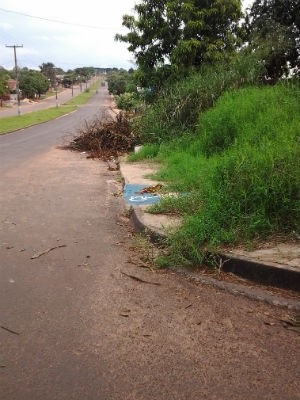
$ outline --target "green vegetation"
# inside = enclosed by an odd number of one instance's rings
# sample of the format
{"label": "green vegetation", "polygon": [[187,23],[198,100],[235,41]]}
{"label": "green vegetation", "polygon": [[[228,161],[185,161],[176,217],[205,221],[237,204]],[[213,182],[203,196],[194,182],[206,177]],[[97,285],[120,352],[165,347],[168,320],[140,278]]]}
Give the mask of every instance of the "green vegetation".
{"label": "green vegetation", "polygon": [[13,131],[37,124],[49,121],[63,115],[76,110],[76,106],[62,106],[57,108],[55,107],[44,110],[24,114],[20,116],[6,117],[1,118],[0,134],[8,133]]}
{"label": "green vegetation", "polygon": [[247,33],[245,40],[248,42],[249,50],[259,53],[264,61],[267,77],[277,80],[284,74],[288,74],[289,68],[299,67],[300,44],[299,40],[300,32],[299,9],[299,0],[291,0],[287,1],[279,0],[255,0],[251,8],[246,16],[245,29]]}
{"label": "green vegetation", "polygon": [[107,80],[109,93],[113,95],[117,106],[120,110],[130,111],[134,110],[138,105],[140,101],[140,97],[137,92],[137,89],[135,75],[133,69],[127,71],[123,69],[118,70],[114,70],[108,73],[106,80]]}
{"label": "green vegetation", "polygon": [[106,79],[108,83],[108,89],[109,93],[115,95],[115,96],[119,96],[125,93],[136,93],[136,87],[134,75],[134,71],[131,69],[127,71],[123,69],[119,69],[121,70],[114,70],[108,73],[108,74]]}
{"label": "green vegetation", "polygon": [[129,93],[127,92],[115,97],[117,108],[127,111],[130,111],[134,109],[138,104],[138,99],[135,93]]}
{"label": "green vegetation", "polygon": [[23,96],[30,98],[35,98],[35,96],[40,98],[42,94],[44,94],[49,90],[50,84],[46,76],[41,73],[41,72],[29,70],[23,70],[20,76],[19,87],[22,92]]}
{"label": "green vegetation", "polygon": [[183,194],[177,197],[166,198],[158,205],[152,207],[151,212],[177,213],[182,216],[183,224],[168,240],[173,264],[186,262],[200,264],[208,249],[263,239],[275,235],[300,235],[300,188],[299,63],[300,56],[299,35],[298,0],[255,0],[243,17],[241,11],[241,1],[199,1],[191,0],[162,2],[141,0],[134,8],[134,15],[123,15],[123,24],[128,30],[127,34],[117,35],[116,39],[128,44],[128,50],[132,52],[138,68],[134,76],[141,87],[152,94],[142,102],[132,127],[144,146],[140,152],[131,156],[132,161],[145,158],[160,162],[162,167],[156,177],[167,182],[169,190]]}
{"label": "green vegetation", "polygon": [[117,34],[115,39],[129,44],[128,48],[134,55],[140,72],[139,76],[141,85],[146,86],[153,86],[159,69],[168,61],[179,70],[201,65],[205,62],[210,63],[226,59],[239,43],[238,27],[241,16],[241,2],[236,0],[218,1],[203,1],[187,0],[183,1],[173,0],[166,1],[144,0],[134,6],[134,15],[123,15],[123,24],[130,32],[126,34]]}
{"label": "green vegetation", "polygon": [[247,56],[241,55],[235,57],[230,64],[217,64],[213,66],[202,67],[200,71],[193,73],[186,77],[170,85],[164,90],[153,104],[146,107],[141,117],[136,120],[136,131],[140,132],[142,140],[146,142],[160,143],[178,136],[185,134],[191,134],[195,129],[199,114],[213,106],[221,94],[226,90],[233,88],[237,88],[258,82],[258,78],[261,73],[261,64],[251,55]]}
{"label": "green vegetation", "polygon": [[298,87],[279,84],[273,87],[252,87],[225,92],[216,103],[214,107],[200,114],[195,133],[178,137],[171,141],[147,146],[134,158],[154,156],[156,161],[162,162],[162,169],[155,177],[168,181],[169,189],[187,194],[164,201],[152,208],[152,212],[177,213],[183,216],[183,226],[169,238],[170,252],[173,264],[186,262],[201,263],[207,250],[219,245],[243,243],[277,234],[287,234],[300,231],[300,92]]}
{"label": "green vegetation", "polygon": [[0,67],[0,102],[5,96],[9,96],[9,92],[8,83],[9,76],[7,72],[4,68]]}

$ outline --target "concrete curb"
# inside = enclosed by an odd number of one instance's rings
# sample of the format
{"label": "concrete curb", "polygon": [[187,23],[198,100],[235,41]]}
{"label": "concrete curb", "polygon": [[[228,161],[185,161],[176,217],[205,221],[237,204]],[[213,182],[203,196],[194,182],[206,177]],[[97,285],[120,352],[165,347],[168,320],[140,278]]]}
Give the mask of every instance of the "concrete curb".
{"label": "concrete curb", "polygon": [[300,293],[300,270],[292,267],[278,264],[261,262],[248,259],[242,256],[238,256],[225,254],[218,255],[222,261],[223,266],[222,270],[225,272],[230,272],[241,277],[261,284],[268,285],[288,290],[292,290]]}
{"label": "concrete curb", "polygon": [[[253,261],[241,256],[237,257],[226,254],[215,254],[222,266],[222,271],[227,272],[260,284],[292,291],[300,292],[300,273],[294,268],[285,268],[285,266],[277,266]],[[213,286],[221,290],[225,290],[231,294],[243,296],[253,300],[262,301],[275,306],[287,307],[288,309],[300,311],[300,300],[288,298],[271,293],[264,289],[219,280],[214,278],[201,275],[201,271],[196,273],[192,272],[187,269],[180,268],[173,271],[197,283]],[[136,232],[141,232],[145,231],[153,242],[158,243],[166,240],[166,235],[162,232],[145,225],[142,220],[143,211],[136,207],[130,207],[130,220]]]}
{"label": "concrete curb", "polygon": [[300,301],[290,298],[286,298],[274,294],[262,289],[253,287],[249,287],[245,285],[222,281],[217,279],[201,275],[201,273],[194,273],[184,269],[177,269],[175,272],[194,282],[206,285],[214,286],[218,289],[223,290],[235,295],[243,296],[250,299],[258,301],[263,301],[271,305],[276,306],[285,307],[291,310],[300,311]]}

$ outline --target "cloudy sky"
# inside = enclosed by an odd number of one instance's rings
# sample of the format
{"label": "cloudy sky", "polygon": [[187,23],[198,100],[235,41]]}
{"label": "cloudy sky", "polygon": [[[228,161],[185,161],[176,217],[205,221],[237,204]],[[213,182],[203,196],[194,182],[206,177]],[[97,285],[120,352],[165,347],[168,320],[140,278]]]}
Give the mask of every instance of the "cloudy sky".
{"label": "cloudy sky", "polygon": [[[136,0],[85,0],[81,2],[58,0],[45,1],[29,0],[24,1],[16,0],[0,0],[0,65],[10,70],[14,65],[13,48],[6,48],[6,45],[23,45],[23,48],[17,49],[18,66],[38,69],[42,63],[51,62],[56,66],[66,70],[84,66],[129,68],[134,66],[132,55],[127,51],[125,43],[114,42],[115,33],[126,33],[122,26],[122,15],[132,13]],[[248,3],[252,0],[244,0],[244,3]]]}

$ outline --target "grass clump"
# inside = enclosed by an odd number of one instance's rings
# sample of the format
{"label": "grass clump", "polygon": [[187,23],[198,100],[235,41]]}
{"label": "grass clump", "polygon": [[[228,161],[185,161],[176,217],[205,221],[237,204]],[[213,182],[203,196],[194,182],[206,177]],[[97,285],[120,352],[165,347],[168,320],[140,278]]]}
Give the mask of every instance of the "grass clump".
{"label": "grass clump", "polygon": [[148,159],[149,160],[153,159],[158,156],[160,146],[156,144],[148,144],[150,145],[142,146],[137,153],[136,151],[128,156],[128,161],[132,162],[142,160]]}

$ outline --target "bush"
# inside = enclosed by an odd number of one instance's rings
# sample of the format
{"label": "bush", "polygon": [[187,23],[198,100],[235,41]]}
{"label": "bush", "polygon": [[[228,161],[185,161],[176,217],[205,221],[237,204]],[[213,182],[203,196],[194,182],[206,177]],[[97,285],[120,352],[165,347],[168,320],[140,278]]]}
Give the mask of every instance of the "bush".
{"label": "bush", "polygon": [[126,111],[130,111],[134,109],[137,105],[138,101],[137,100],[137,96],[133,93],[124,93],[118,96],[115,96],[115,100],[118,108]]}

